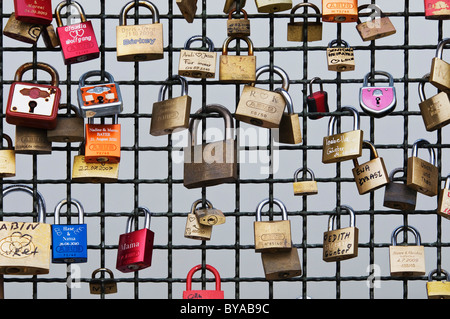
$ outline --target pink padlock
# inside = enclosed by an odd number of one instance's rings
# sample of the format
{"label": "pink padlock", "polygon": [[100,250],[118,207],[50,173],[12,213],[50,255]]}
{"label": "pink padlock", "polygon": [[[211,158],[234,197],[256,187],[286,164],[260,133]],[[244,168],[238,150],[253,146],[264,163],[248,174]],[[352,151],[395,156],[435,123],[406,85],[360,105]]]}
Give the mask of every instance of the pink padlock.
{"label": "pink padlock", "polygon": [[[360,89],[360,105],[363,111],[367,114],[376,118],[382,117],[392,112],[395,108],[397,100],[396,99],[396,93],[394,85],[394,80],[391,74],[387,72],[383,71],[375,71],[372,73],[368,73],[364,78],[363,85]],[[371,77],[376,75],[382,75],[388,77],[389,81],[389,86],[369,86],[368,82]]]}

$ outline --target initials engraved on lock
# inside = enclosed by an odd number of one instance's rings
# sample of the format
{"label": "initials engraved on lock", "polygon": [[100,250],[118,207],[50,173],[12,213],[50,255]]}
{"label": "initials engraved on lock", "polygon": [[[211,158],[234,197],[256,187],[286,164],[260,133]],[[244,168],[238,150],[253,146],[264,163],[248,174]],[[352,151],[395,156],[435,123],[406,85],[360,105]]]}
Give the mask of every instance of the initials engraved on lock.
{"label": "initials engraved on lock", "polygon": [[4,257],[16,259],[24,258],[28,257],[33,256],[39,253],[38,248],[36,244],[33,240],[33,236],[28,232],[35,231],[39,227],[39,223],[10,222],[12,223],[2,223],[0,227],[0,231],[6,231],[8,235],[0,240],[0,255]]}

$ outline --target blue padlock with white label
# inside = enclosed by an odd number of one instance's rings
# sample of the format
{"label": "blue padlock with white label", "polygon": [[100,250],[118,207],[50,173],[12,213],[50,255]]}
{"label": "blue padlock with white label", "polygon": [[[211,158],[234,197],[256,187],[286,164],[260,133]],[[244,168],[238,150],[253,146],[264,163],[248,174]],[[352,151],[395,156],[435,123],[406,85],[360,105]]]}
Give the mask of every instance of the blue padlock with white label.
{"label": "blue padlock with white label", "polygon": [[[396,91],[394,85],[394,80],[391,74],[387,72],[383,71],[373,71],[375,72],[366,74],[363,81],[363,85],[360,89],[360,105],[363,111],[367,114],[376,118],[379,118],[385,116],[393,111],[395,108],[397,100],[396,97]],[[376,75],[381,75],[387,77],[389,80],[389,86],[368,86],[369,79]]]}

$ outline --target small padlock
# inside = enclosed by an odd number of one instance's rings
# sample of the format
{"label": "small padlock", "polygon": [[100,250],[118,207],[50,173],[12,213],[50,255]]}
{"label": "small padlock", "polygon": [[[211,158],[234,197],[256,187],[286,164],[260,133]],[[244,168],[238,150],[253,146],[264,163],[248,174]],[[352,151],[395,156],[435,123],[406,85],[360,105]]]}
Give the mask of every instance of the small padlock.
{"label": "small padlock", "polygon": [[183,293],[183,299],[224,299],[224,293],[221,289],[221,280],[218,270],[211,266],[212,265],[205,264],[205,268],[211,272],[212,272],[215,278],[215,290],[192,290],[192,278],[195,272],[203,269],[202,265],[200,264],[191,269],[187,274],[186,283],[186,289]]}
{"label": "small padlock", "polygon": [[237,10],[237,9],[234,10],[229,12],[227,23],[227,36],[231,37],[236,36],[234,37],[239,37],[250,36],[250,21],[249,21],[247,12],[243,9],[241,7],[240,12],[242,12],[245,18],[241,19],[237,19],[233,18],[233,13],[238,11]]}
{"label": "small padlock", "polygon": [[[94,270],[92,274],[91,278],[89,282],[90,292],[92,294],[110,294],[117,293],[117,283],[114,278],[113,272],[107,268],[99,268]],[[101,278],[103,277],[97,278],[95,277],[97,273],[101,274],[105,273],[109,274],[110,278]]]}
{"label": "small padlock", "polygon": [[301,266],[297,248],[293,247],[287,251],[275,252],[261,252],[261,258],[266,280],[282,280],[293,277],[300,276],[302,272],[301,270]]}
{"label": "small padlock", "polygon": [[402,210],[411,211],[415,210],[416,205],[417,191],[410,188],[404,183],[395,183],[393,182],[395,174],[406,171],[402,166],[391,171],[388,177],[389,177],[390,182],[386,185],[385,190],[383,205],[384,206],[389,208]]}
{"label": "small padlock", "polygon": [[326,262],[332,262],[345,260],[359,256],[358,255],[358,243],[359,231],[357,227],[355,227],[355,214],[353,209],[349,206],[341,205],[340,210],[344,210],[348,212],[350,216],[350,220],[349,227],[336,229],[336,219],[337,215],[330,215],[328,221],[328,229],[323,236],[323,260]]}
{"label": "small padlock", "polygon": [[[421,276],[425,274],[425,263],[424,246],[421,245],[421,238],[419,233],[415,227],[407,225],[397,227],[392,233],[391,238],[391,244],[389,247],[390,272],[391,276]],[[399,233],[404,231],[408,231],[412,232],[415,238],[415,245],[407,245],[406,241],[403,245],[397,245],[397,237]]]}
{"label": "small padlock", "polygon": [[288,112],[283,112],[279,127],[278,135],[276,134],[273,135],[275,140],[279,143],[292,144],[298,144],[302,142],[302,134],[300,126],[300,122],[298,114],[294,112],[293,103],[292,99],[290,95],[287,91],[282,88],[277,88],[274,92],[280,93],[285,101]]}
{"label": "small padlock", "polygon": [[[84,142],[84,121],[77,106],[70,104],[69,108],[74,111],[75,115],[65,116],[59,114],[57,118],[57,124],[55,128],[47,131],[47,139],[51,142],[61,142],[65,143],[80,142]],[[60,104],[59,109],[67,109],[69,105],[65,104]]]}
{"label": "small padlock", "polygon": [[438,89],[447,93],[450,93],[450,64],[443,60],[442,59],[444,46],[450,42],[450,38],[445,38],[439,42],[436,50],[436,54],[432,61],[429,82],[434,85]]}
{"label": "small padlock", "polygon": [[138,213],[141,212],[145,213],[144,228],[138,230],[132,231],[133,222],[135,219],[135,215],[129,216],[127,220],[126,233],[119,236],[119,240],[116,264],[116,269],[124,273],[133,272],[150,267],[152,260],[154,237],[154,232],[150,230],[150,225],[151,213],[149,209],[145,207],[138,207]]}
{"label": "small padlock", "polygon": [[31,23],[27,23],[22,21],[17,20],[14,13],[12,13],[9,18],[3,30],[3,34],[8,37],[19,41],[31,44],[36,44],[42,32],[43,26]]}
{"label": "small padlock", "polygon": [[192,23],[194,20],[197,8],[197,0],[176,0],[176,3],[183,16],[188,23]]}
{"label": "small padlock", "polygon": [[21,126],[16,125],[15,128],[15,154],[46,155],[52,153],[52,142],[48,141],[47,134],[47,130],[43,129]]}
{"label": "small padlock", "polygon": [[[293,184],[294,196],[296,196],[313,195],[318,194],[318,188],[317,181],[315,181],[315,177],[314,173],[311,169],[302,167],[302,168],[297,169],[294,174],[294,182]],[[305,171],[310,174],[311,180],[306,180],[298,181],[298,177],[301,172],[305,172]]]}
{"label": "small padlock", "polygon": [[437,214],[447,219],[450,219],[450,174],[449,174],[446,179],[444,188],[440,191],[438,203]]}
{"label": "small padlock", "polygon": [[360,121],[359,114],[356,109],[350,106],[343,106],[340,111],[351,111],[353,118],[353,130],[342,133],[338,133],[334,134],[336,117],[331,115],[328,125],[328,134],[323,139],[322,163],[332,163],[339,162],[356,158],[362,155],[363,132],[360,128]]}
{"label": "small padlock", "polygon": [[[307,24],[307,29],[306,33],[308,42],[317,41],[322,40],[322,23],[320,20],[320,9],[315,5],[311,3],[299,3],[293,7],[290,13],[291,14],[290,21],[287,26],[287,41],[291,41],[298,42],[304,41],[304,29]],[[294,15],[297,10],[302,7],[306,8],[305,9],[305,13],[309,6],[314,9],[317,16],[315,22],[308,21],[305,25],[305,22],[294,22]]]}
{"label": "small padlock", "polygon": [[[220,56],[219,71],[219,80],[223,82],[242,83],[253,83],[256,79],[256,57],[253,52],[253,44],[249,37],[228,37],[224,42],[222,49],[222,55]],[[241,39],[247,43],[248,47],[248,56],[242,55],[228,55],[228,46],[230,42],[235,39],[237,40]]]}
{"label": "small padlock", "polygon": [[[54,213],[54,223],[52,226],[52,263],[83,263],[87,262],[88,253],[87,250],[87,224],[84,223],[84,208],[78,200],[72,198],[70,201],[63,199],[56,205]],[[78,211],[78,224],[72,224],[60,225],[60,210],[63,205],[68,205],[72,204],[76,206]]]}
{"label": "small padlock", "polygon": [[[184,48],[180,51],[180,55],[178,71],[178,75],[187,77],[198,78],[214,78],[216,72],[217,54],[214,50],[214,44],[210,38],[199,35],[191,36],[185,43]],[[196,41],[202,41],[204,40],[209,51],[195,50],[190,48],[191,44]]]}
{"label": "small padlock", "polygon": [[[380,118],[387,115],[392,112],[395,108],[397,101],[396,95],[396,91],[394,85],[394,80],[391,74],[387,72],[383,71],[374,71],[373,73],[369,73],[365,75],[363,82],[359,95],[360,105],[363,111],[367,114],[376,118]],[[389,86],[369,86],[369,79],[376,75],[381,75],[387,77],[389,80]]]}
{"label": "small padlock", "polygon": [[242,8],[245,6],[246,2],[246,0],[225,0],[225,2],[223,10],[224,13],[229,14],[230,11],[236,10],[236,8]]}
{"label": "small padlock", "polygon": [[332,22],[343,23],[356,22],[358,18],[358,0],[322,0],[322,20],[325,22]]}
{"label": "small padlock", "polygon": [[115,163],[120,163],[121,147],[121,126],[118,122],[118,117],[116,113],[111,124],[93,124],[93,118],[89,118],[88,122],[85,126],[85,134],[86,138],[85,143],[85,163],[95,163],[97,162],[102,163],[104,162]]}
{"label": "small padlock", "polygon": [[[445,270],[441,268],[438,272],[438,268],[433,270],[428,273],[428,280],[426,284],[427,294],[428,299],[450,299],[450,274]],[[443,281],[433,280],[433,274],[440,274],[445,275],[445,280]]]}
{"label": "small padlock", "polygon": [[287,92],[289,88],[289,78],[286,72],[279,67],[275,66],[272,69],[269,65],[265,65],[258,68],[255,73],[256,77],[252,83],[244,86],[240,98],[235,114],[235,119],[244,122],[254,125],[267,128],[278,128],[286,106],[286,101],[281,93],[255,87],[255,83],[262,73],[273,72],[279,75],[282,80],[282,88]]}
{"label": "small padlock", "polygon": [[418,157],[418,147],[422,145],[427,145],[431,143],[424,139],[419,139],[414,142],[412,149],[412,156],[408,158],[407,165],[407,186],[427,196],[432,197],[438,195],[438,189],[439,171],[435,164],[435,153],[433,148],[428,148],[430,156],[430,161],[428,162]]}
{"label": "small padlock", "polygon": [[364,9],[370,9],[374,12],[370,16],[370,21],[361,22],[360,18],[364,15],[359,14],[357,23],[356,28],[361,37],[362,41],[370,41],[389,36],[395,34],[396,30],[390,19],[386,15],[381,9],[380,7],[375,4],[366,4],[358,7],[358,12]]}
{"label": "small padlock", "polygon": [[273,203],[277,205],[281,209],[282,215],[282,220],[276,220],[263,221],[261,216],[263,207],[271,202],[270,199],[265,199],[259,203],[256,209],[256,220],[254,223],[254,230],[255,252],[264,252],[273,253],[283,251],[287,251],[292,248],[291,233],[291,226],[285,205],[278,199],[274,198]]}
{"label": "small padlock", "polygon": [[[61,91],[59,88],[59,76],[57,70],[49,64],[40,62],[36,63],[29,62],[22,65],[16,70],[14,81],[11,85],[6,110],[6,121],[10,124],[21,126],[25,126],[46,129],[52,129],[56,127],[57,121],[57,116],[61,95]],[[45,71],[51,75],[51,85],[28,82],[23,82],[22,77],[25,72],[33,69],[39,69]]]}
{"label": "small padlock", "polygon": [[320,91],[313,92],[312,86],[314,81],[321,80],[319,77],[315,77],[310,80],[309,87],[310,95],[307,96],[308,113],[319,113],[319,114],[309,114],[308,117],[309,119],[314,120],[322,118],[324,115],[320,114],[321,113],[329,113],[328,96],[327,92],[323,90],[323,83],[321,82],[319,83],[320,87]]}
{"label": "small padlock", "polygon": [[292,0],[255,0],[255,3],[257,7],[257,11],[260,13],[271,13],[283,11],[291,9],[293,5]]}
{"label": "small padlock", "polygon": [[[159,12],[157,8],[152,2],[145,0],[140,0],[138,1],[132,0],[122,7],[119,16],[119,24],[116,28],[117,61],[146,61],[163,59],[164,55],[163,26],[159,21]],[[148,8],[152,14],[152,23],[143,25],[127,25],[127,14],[131,8],[137,9],[136,5]]]}
{"label": "small padlock", "polygon": [[10,136],[4,133],[2,133],[2,138],[6,140],[7,142],[7,148],[5,149],[1,149],[0,152],[0,178],[13,177],[16,175],[16,168],[15,151],[14,149],[12,140]]}
{"label": "small padlock", "polygon": [[[123,109],[123,102],[119,85],[114,81],[114,77],[109,72],[98,70],[85,72],[79,79],[79,86],[77,92],[78,102],[82,117],[97,117],[113,115],[120,113]],[[93,84],[85,84],[86,79],[93,76],[103,76],[107,79],[107,83]]]}
{"label": "small padlock", "polygon": [[441,128],[445,126],[450,123],[450,101],[449,94],[445,92],[441,92],[427,99],[425,95],[425,84],[428,83],[429,78],[429,74],[426,74],[423,78],[426,82],[423,81],[419,83],[418,91],[420,100],[419,106],[422,117],[425,127],[427,131],[433,131]]}
{"label": "small padlock", "polygon": [[213,207],[211,201],[206,201],[207,207],[205,208],[199,208],[194,211],[195,214],[199,223],[203,225],[211,226],[218,225],[225,223],[226,218],[222,211]]}
{"label": "small padlock", "polygon": [[53,18],[52,13],[52,4],[51,0],[41,0],[38,2],[34,0],[14,0],[14,9],[16,16],[17,20],[35,24],[46,25],[50,24]]}
{"label": "small padlock", "polygon": [[55,29],[52,24],[48,24],[50,25],[43,26],[42,29],[42,36],[45,46],[50,49],[54,49],[60,46],[60,42]]}
{"label": "small padlock", "polygon": [[[340,42],[337,39],[330,41],[326,50],[327,58],[328,70],[331,71],[342,72],[347,71],[351,71],[355,69],[355,62],[354,51],[352,47],[345,41],[341,39]],[[339,47],[332,47],[339,42],[344,45]]]}
{"label": "small padlock", "polygon": [[436,20],[443,20],[450,19],[450,0],[424,0],[425,19]]}
{"label": "small padlock", "polygon": [[[212,228],[214,226],[208,225],[200,224],[195,213],[197,206],[201,204],[203,200],[196,200],[192,205],[190,213],[187,216],[184,237],[186,238],[198,240],[211,240]],[[206,204],[212,208],[212,204],[206,199]]]}

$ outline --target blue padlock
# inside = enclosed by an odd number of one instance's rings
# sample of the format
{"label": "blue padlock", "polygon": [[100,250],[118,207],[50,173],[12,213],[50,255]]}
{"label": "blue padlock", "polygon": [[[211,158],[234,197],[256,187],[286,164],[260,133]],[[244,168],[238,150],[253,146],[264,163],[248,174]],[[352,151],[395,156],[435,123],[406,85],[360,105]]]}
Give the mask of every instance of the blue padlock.
{"label": "blue padlock", "polygon": [[82,263],[87,262],[87,224],[84,224],[84,210],[80,202],[72,198],[70,203],[75,205],[78,210],[78,224],[72,224],[60,225],[60,210],[62,206],[69,203],[65,198],[59,202],[55,208],[54,217],[54,223],[52,226],[52,263]]}

